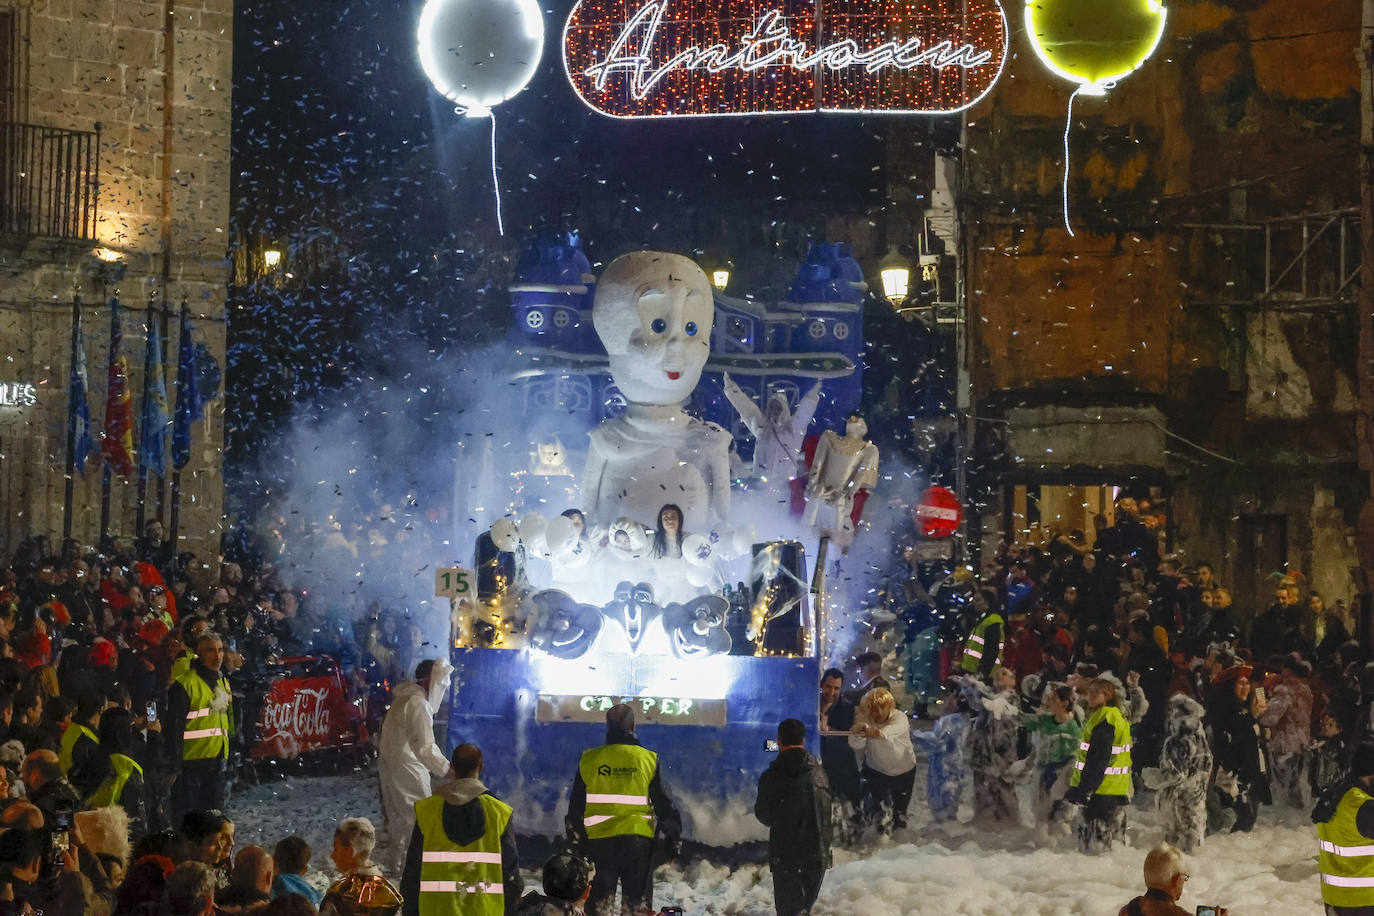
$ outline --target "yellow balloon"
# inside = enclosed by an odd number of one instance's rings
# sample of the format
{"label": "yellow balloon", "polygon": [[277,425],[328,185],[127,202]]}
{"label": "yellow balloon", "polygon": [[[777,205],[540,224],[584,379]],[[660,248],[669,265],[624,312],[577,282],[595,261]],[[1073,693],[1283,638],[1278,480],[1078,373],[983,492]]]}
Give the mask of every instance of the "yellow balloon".
{"label": "yellow balloon", "polygon": [[1163,36],[1167,12],[1161,0],[1027,0],[1025,10],[1026,27],[1033,48],[1048,68],[1066,79],[1081,84],[1083,94],[1102,95],[1114,83],[1142,65],[1153,53]]}

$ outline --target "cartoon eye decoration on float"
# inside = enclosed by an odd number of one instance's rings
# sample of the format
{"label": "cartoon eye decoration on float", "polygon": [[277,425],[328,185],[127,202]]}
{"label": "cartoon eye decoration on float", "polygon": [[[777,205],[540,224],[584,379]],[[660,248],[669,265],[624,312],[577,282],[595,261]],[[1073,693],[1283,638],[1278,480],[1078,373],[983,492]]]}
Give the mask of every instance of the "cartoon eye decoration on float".
{"label": "cartoon eye decoration on float", "polygon": [[661,318],[656,318],[651,323],[651,328],[654,333],[661,334],[667,331],[667,324],[665,320]]}
{"label": "cartoon eye decoration on float", "polygon": [[1070,236],[1074,234],[1069,218],[1068,193],[1069,163],[1069,135],[1074,99],[1079,95],[1103,96],[1121,79],[1133,72],[1152,56],[1163,37],[1167,14],[1162,0],[1026,0],[1025,22],[1030,42],[1041,61],[1055,74],[1079,85],[1070,96],[1064,136],[1065,163],[1063,197],[1065,226]]}
{"label": "cartoon eye decoration on float", "polygon": [[688,336],[696,336],[698,329],[696,322],[690,321],[686,323],[684,330]]}

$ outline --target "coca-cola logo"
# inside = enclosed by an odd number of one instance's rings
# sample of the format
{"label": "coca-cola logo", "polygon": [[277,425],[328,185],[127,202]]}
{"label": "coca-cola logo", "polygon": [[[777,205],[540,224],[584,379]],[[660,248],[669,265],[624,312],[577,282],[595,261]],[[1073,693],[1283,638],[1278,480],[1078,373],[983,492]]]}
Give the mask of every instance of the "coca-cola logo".
{"label": "coca-cola logo", "polygon": [[294,742],[328,738],[333,732],[332,710],[326,700],[330,693],[328,688],[299,688],[291,696],[283,698],[270,695],[265,699],[262,714],[262,738],[268,741],[285,739]]}

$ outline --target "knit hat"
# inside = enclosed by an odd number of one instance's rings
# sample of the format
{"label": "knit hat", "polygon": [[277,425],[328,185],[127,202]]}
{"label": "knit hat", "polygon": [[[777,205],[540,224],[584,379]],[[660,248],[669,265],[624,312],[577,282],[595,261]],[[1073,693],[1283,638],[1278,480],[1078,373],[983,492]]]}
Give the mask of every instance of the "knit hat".
{"label": "knit hat", "polygon": [[1214,678],[1213,683],[1217,684],[1231,682],[1235,681],[1240,677],[1250,678],[1253,673],[1253,666],[1244,664],[1235,664],[1223,670]]}
{"label": "knit hat", "polygon": [[117,649],[114,643],[100,636],[95,640],[91,647],[89,654],[90,663],[97,667],[106,667],[111,665],[117,660]]}
{"label": "knit hat", "polygon": [[1312,665],[1304,659],[1300,653],[1293,651],[1282,657],[1281,664],[1288,668],[1301,677],[1306,677],[1310,676],[1312,672]]}

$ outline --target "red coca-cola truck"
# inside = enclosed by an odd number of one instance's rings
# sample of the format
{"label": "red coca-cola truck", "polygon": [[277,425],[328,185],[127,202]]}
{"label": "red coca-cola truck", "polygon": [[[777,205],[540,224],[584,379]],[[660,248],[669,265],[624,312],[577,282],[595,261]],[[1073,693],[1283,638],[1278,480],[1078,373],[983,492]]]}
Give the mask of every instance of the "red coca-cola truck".
{"label": "red coca-cola truck", "polygon": [[372,752],[363,707],[364,700],[353,700],[348,681],[336,660],[328,656],[285,657],[267,668],[265,691],[256,705],[256,727],[248,756],[254,760],[275,759],[289,760],[305,755],[336,751],[351,757],[365,758]]}

